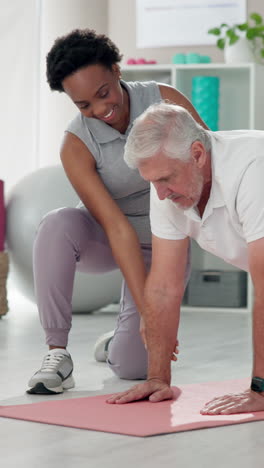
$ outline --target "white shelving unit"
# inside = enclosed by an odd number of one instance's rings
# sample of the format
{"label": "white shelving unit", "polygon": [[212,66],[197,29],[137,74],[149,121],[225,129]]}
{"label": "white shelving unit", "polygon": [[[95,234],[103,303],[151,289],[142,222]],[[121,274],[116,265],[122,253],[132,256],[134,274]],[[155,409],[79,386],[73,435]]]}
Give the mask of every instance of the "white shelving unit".
{"label": "white shelving unit", "polygon": [[[122,67],[122,76],[125,81],[147,81],[151,80],[172,85],[184,94],[191,100],[191,90],[192,78],[197,75],[208,76],[216,76],[220,78],[219,119],[219,130],[250,129],[264,130],[264,95],[263,91],[264,75],[264,66],[254,63],[228,64],[212,64],[164,65],[129,65]],[[194,268],[202,270],[214,269],[219,270],[236,270],[236,268],[226,263],[220,259],[200,249],[197,244],[193,243],[193,253],[192,260]],[[231,312],[239,311],[250,312],[252,305],[252,284],[248,274],[247,289],[247,303],[245,307],[239,308],[217,307],[197,307],[183,306],[181,310],[189,310],[202,311],[209,309],[218,312]]]}

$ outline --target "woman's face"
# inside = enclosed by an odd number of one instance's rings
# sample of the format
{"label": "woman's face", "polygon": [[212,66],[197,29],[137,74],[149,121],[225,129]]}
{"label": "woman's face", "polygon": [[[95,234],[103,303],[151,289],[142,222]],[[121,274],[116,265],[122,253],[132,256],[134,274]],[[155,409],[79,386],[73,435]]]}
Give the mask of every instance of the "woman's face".
{"label": "woman's face", "polygon": [[111,70],[99,64],[94,65],[89,65],[80,69],[73,74],[65,78],[62,83],[65,92],[76,105],[83,115],[90,118],[95,118],[103,121],[109,125],[121,131],[127,128],[129,121],[129,101],[127,93],[122,87],[120,83],[120,70],[118,65],[113,65]]}

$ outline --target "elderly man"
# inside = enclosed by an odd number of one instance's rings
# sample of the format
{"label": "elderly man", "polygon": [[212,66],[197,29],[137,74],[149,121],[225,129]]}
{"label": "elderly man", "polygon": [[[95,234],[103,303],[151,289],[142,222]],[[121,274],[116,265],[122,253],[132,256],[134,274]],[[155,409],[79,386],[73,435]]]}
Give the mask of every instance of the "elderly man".
{"label": "elderly man", "polygon": [[125,160],[130,167],[138,168],[142,177],[151,182],[151,209],[150,214],[153,239],[153,257],[151,270],[146,283],[144,316],[146,343],[148,351],[148,378],[145,382],[109,399],[108,403],[124,403],[148,397],[152,403],[172,398],[170,363],[175,347],[180,315],[180,307],[184,291],[184,277],[189,241],[192,237],[205,250],[214,254],[235,266],[250,272],[255,292],[253,314],[253,367],[251,387],[241,394],[227,395],[209,402],[202,410],[202,414],[226,414],[264,410],[264,202],[264,131],[241,131],[211,132],[201,127],[186,110],[179,106],[161,103],[150,107],[136,120],[126,145]]}

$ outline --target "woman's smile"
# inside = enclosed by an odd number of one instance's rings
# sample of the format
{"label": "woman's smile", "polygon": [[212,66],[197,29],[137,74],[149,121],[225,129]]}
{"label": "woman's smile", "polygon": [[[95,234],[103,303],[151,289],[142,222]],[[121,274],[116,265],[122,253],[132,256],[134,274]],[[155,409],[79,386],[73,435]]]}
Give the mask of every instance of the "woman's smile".
{"label": "woman's smile", "polygon": [[106,122],[106,123],[110,122],[115,119],[116,113],[116,105],[114,105],[109,112],[105,115],[98,117],[97,118],[101,120]]}

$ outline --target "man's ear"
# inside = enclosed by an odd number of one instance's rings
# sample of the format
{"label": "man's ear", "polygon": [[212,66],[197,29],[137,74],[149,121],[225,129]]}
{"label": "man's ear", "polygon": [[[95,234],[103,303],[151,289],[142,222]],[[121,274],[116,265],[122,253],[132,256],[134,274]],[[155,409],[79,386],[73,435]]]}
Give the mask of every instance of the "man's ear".
{"label": "man's ear", "polygon": [[197,140],[198,141],[193,142],[191,146],[191,156],[197,167],[200,169],[204,166],[207,158],[207,155],[206,150],[204,146],[201,141]]}

